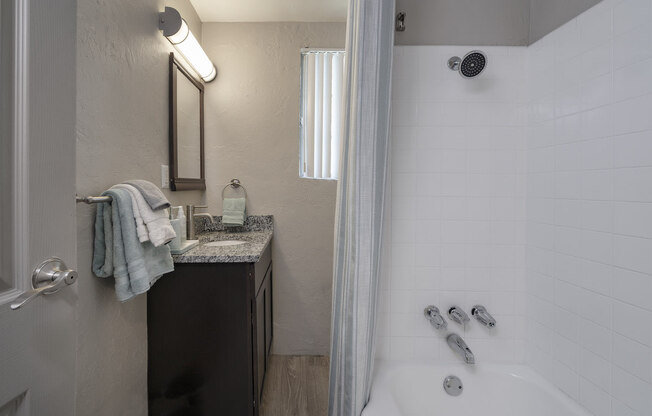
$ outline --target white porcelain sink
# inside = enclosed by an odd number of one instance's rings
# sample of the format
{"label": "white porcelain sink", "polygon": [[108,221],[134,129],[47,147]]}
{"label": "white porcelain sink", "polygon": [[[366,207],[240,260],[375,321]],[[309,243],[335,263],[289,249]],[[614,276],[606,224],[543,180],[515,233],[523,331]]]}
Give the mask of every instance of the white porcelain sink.
{"label": "white porcelain sink", "polygon": [[204,244],[204,246],[211,247],[223,247],[240,245],[248,243],[246,241],[236,240],[224,240],[222,241],[217,241],[211,242]]}

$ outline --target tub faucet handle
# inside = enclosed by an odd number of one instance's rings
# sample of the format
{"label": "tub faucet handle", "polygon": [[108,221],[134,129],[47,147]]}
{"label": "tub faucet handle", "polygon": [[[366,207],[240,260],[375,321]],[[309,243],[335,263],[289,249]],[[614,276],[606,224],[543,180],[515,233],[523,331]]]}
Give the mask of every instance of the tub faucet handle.
{"label": "tub faucet handle", "polygon": [[448,313],[449,317],[452,321],[456,322],[461,325],[465,325],[465,323],[470,321],[470,319],[466,313],[465,314],[464,310],[457,306],[453,306],[449,308]]}
{"label": "tub faucet handle", "polygon": [[433,305],[428,305],[424,310],[424,315],[429,321],[436,329],[443,329],[447,328],[447,323],[437,307]]}
{"label": "tub faucet handle", "polygon": [[471,309],[471,314],[483,325],[490,328],[495,327],[496,321],[492,316],[486,309],[483,305],[476,305]]}

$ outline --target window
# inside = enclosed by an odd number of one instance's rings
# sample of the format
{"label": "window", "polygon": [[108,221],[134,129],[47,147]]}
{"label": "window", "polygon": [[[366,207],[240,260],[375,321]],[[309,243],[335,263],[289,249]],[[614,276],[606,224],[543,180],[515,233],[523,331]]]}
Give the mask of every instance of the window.
{"label": "window", "polygon": [[300,153],[300,176],[304,178],[327,179],[337,179],[339,175],[343,90],[344,59],[345,55],[343,50],[309,49],[302,49],[301,82],[300,137],[301,142]]}

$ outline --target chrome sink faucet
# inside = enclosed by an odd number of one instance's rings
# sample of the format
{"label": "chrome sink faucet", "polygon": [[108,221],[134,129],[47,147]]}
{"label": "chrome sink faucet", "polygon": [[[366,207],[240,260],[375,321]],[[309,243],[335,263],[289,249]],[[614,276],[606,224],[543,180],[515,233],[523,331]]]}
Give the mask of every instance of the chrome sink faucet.
{"label": "chrome sink faucet", "polygon": [[198,217],[203,217],[208,218],[212,225],[214,222],[213,216],[208,213],[195,213],[195,209],[204,209],[209,208],[205,205],[197,206],[190,204],[186,206],[187,214],[186,212],[187,230],[187,240],[194,240],[196,232],[195,227],[195,223],[194,219]]}
{"label": "chrome sink faucet", "polygon": [[424,310],[424,315],[436,329],[447,329],[447,323],[436,306],[432,305],[428,305]]}
{"label": "chrome sink faucet", "polygon": [[496,326],[496,321],[483,305],[476,305],[471,309],[471,314],[483,325],[487,327],[492,328]]}
{"label": "chrome sink faucet", "polygon": [[475,360],[474,355],[463,339],[459,335],[452,333],[447,336],[447,342],[451,349],[463,358],[466,364],[475,364]]}

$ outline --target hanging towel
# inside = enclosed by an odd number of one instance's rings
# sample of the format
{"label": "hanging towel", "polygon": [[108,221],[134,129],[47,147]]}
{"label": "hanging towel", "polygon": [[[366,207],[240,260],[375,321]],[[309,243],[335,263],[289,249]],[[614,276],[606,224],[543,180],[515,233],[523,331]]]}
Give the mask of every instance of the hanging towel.
{"label": "hanging towel", "polygon": [[[130,195],[132,204],[132,208],[136,225],[137,234],[140,242],[144,242],[150,240],[148,231],[144,221],[138,208],[136,197],[130,191]],[[115,185],[110,189],[116,189],[120,188],[130,190],[126,187],[129,187],[135,190],[136,189],[128,185]]]}
{"label": "hanging towel", "polygon": [[102,196],[112,196],[112,203],[98,203],[95,222],[95,235],[93,259],[92,265],[94,274],[99,277],[108,277],[113,275],[115,279],[115,289],[118,300],[124,302],[139,294],[145,293],[156,281],[160,276],[175,269],[168,245],[156,247],[150,242],[141,243],[138,239],[130,194],[127,190],[118,188],[105,191]]}
{"label": "hanging towel", "polygon": [[136,179],[137,180],[130,180],[123,182],[137,188],[153,211],[161,210],[170,207],[171,205],[160,189],[155,185],[148,181]]}
{"label": "hanging towel", "polygon": [[112,220],[112,205],[109,203],[98,203],[97,208],[94,229],[95,230],[94,247],[92,263],[92,269],[94,274],[99,277],[107,277],[113,275],[113,243]]}
{"label": "hanging towel", "polygon": [[[169,220],[168,212],[164,209],[153,211],[142,194],[136,187],[125,183],[116,185],[110,189],[126,189],[131,197],[134,214],[136,221],[136,226],[140,242],[150,241],[156,247],[166,244],[177,236]],[[139,227],[139,216],[145,229],[144,233]]]}
{"label": "hanging towel", "polygon": [[246,198],[223,198],[223,214],[222,221],[223,225],[227,227],[231,227],[242,226],[246,218]]}

